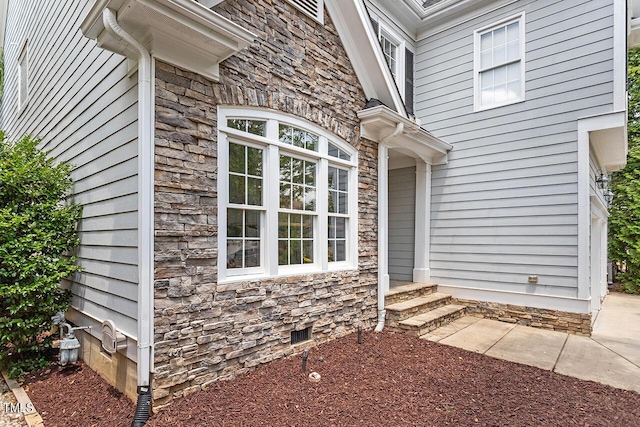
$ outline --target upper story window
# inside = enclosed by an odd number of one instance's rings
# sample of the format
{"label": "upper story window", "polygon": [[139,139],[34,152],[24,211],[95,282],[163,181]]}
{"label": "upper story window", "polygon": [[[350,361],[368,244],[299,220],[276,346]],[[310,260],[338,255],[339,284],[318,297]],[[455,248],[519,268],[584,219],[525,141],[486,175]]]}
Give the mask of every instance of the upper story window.
{"label": "upper story window", "polygon": [[398,68],[398,43],[392,40],[392,38],[384,31],[380,31],[379,38],[380,43],[382,48],[383,54],[388,65],[394,78],[397,82]]}
{"label": "upper story window", "polygon": [[357,152],[351,147],[325,131],[298,119],[263,110],[219,108],[219,174],[218,189],[219,211],[219,259],[227,262],[219,262],[219,280],[326,271],[356,267],[357,259]]}
{"label": "upper story window", "polygon": [[525,17],[524,13],[476,31],[474,35],[474,62],[475,110],[481,110],[506,105],[524,100],[524,75],[525,70],[524,51],[524,33]]}
{"label": "upper story window", "polygon": [[28,42],[29,41],[25,40],[18,58],[18,107],[20,111],[25,107],[27,103],[29,98],[28,89],[28,81],[29,83],[28,74]]}
{"label": "upper story window", "polygon": [[376,16],[372,15],[371,20],[374,31],[381,47],[384,58],[387,63],[401,95],[405,103],[407,110],[410,114],[414,113],[413,100],[414,87],[413,89],[414,58],[414,54],[408,47],[408,43],[396,34]]}

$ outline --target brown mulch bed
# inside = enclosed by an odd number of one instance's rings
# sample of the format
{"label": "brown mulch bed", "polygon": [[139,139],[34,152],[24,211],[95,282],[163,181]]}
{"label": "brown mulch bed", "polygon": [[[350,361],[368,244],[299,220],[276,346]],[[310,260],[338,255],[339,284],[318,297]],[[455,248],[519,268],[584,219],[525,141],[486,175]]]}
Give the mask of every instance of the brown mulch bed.
{"label": "brown mulch bed", "polygon": [[94,427],[130,426],[135,410],[135,404],[123,394],[108,384],[95,372],[80,361],[75,365],[63,367],[56,363],[47,368],[28,374],[22,382],[22,386],[29,396],[37,411],[42,416],[45,427],[69,427],[73,426]]}
{"label": "brown mulch bed", "polygon": [[[602,425],[625,426],[640,425],[640,394],[563,376],[536,368],[504,361],[400,334],[365,332],[363,344],[357,345],[355,333],[310,349],[306,374],[302,372],[300,356],[273,362],[234,380],[217,382],[205,390],[180,399],[151,418],[147,426],[434,426],[456,425],[503,426],[535,426]],[[45,420],[45,426],[129,426],[135,405],[97,378],[91,370],[81,365],[77,371],[52,372],[46,379],[28,381],[28,393]],[[318,383],[309,382],[307,375],[313,370],[323,376]],[[63,414],[54,411],[54,407],[67,408]]]}

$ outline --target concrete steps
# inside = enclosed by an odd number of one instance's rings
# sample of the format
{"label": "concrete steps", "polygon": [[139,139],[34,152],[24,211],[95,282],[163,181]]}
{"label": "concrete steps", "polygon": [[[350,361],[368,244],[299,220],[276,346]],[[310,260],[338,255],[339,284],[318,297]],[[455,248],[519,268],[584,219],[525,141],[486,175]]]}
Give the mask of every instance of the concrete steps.
{"label": "concrete steps", "polygon": [[416,336],[424,335],[464,315],[466,306],[451,304],[451,295],[437,292],[437,285],[430,284],[407,283],[394,286],[389,292],[385,293],[386,326],[391,330],[407,333]]}

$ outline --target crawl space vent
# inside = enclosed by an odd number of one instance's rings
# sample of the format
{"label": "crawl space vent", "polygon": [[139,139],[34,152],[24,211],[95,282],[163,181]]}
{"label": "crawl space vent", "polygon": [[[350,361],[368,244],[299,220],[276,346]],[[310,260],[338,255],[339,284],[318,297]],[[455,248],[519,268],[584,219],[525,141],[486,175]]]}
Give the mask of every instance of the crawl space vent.
{"label": "crawl space vent", "polygon": [[288,0],[291,4],[318,22],[323,24],[324,18],[324,9],[323,4],[324,0]]}
{"label": "crawl space vent", "polygon": [[291,331],[291,345],[296,344],[310,339],[310,327],[305,328],[305,329],[297,331]]}
{"label": "crawl space vent", "polygon": [[105,320],[102,325],[102,347],[107,353],[112,354],[116,353],[118,350],[122,350],[127,347],[126,336],[123,334],[117,331],[115,324],[112,320]]}

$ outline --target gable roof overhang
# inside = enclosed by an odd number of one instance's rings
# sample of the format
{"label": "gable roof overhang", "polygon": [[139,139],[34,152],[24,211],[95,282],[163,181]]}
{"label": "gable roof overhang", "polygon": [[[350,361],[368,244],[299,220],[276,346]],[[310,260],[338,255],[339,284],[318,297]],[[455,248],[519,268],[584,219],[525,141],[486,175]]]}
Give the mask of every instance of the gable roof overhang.
{"label": "gable roof overhang", "polygon": [[367,10],[362,0],[325,0],[325,5],[342,41],[350,61],[368,99],[377,99],[403,117],[407,117],[407,113],[398,89],[384,58],[371,24]]}
{"label": "gable roof overhang", "polygon": [[625,110],[602,115],[595,117],[600,119],[598,128],[593,129],[589,129],[589,142],[600,166],[607,172],[612,172],[622,169],[626,165],[628,150],[627,127],[627,118]]}
{"label": "gable roof overhang", "polygon": [[626,164],[628,150],[627,127],[627,111],[618,111],[580,118],[577,122],[578,128],[578,140],[588,142],[588,146],[593,152],[599,168],[606,172],[612,172],[622,169]]}
{"label": "gable roof overhang", "polygon": [[361,133],[362,137],[372,140],[409,157],[421,159],[426,163],[434,165],[447,163],[447,154],[452,146],[435,137],[416,123],[400,115],[383,105],[379,105],[357,112],[358,117],[361,121]]}
{"label": "gable roof overhang", "polygon": [[113,37],[105,28],[102,13],[107,7],[116,14],[119,25],[137,40],[154,56],[175,65],[183,67],[216,81],[219,79],[219,63],[251,43],[257,37],[252,33],[204,6],[192,0],[97,0],[81,24],[82,33],[87,37],[95,40],[101,48],[132,58],[137,58],[134,48]]}

